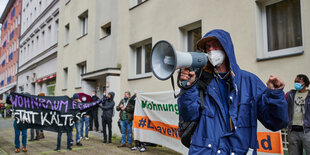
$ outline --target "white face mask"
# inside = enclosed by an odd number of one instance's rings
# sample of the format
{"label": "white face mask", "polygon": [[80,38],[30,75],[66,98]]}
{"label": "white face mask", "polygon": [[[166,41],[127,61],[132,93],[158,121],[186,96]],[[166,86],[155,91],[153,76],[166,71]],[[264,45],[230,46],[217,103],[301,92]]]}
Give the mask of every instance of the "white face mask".
{"label": "white face mask", "polygon": [[82,101],[86,102],[84,101],[86,101],[86,97],[82,97]]}
{"label": "white face mask", "polygon": [[207,54],[207,55],[210,62],[213,66],[219,66],[223,63],[225,58],[225,54],[224,51],[220,50],[213,50],[211,51]]}

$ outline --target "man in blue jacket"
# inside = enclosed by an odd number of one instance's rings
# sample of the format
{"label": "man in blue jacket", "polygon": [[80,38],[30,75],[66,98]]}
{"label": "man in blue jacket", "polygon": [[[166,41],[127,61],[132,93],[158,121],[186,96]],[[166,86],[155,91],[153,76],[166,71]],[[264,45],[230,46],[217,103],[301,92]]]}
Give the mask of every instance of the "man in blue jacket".
{"label": "man in blue jacket", "polygon": [[[178,102],[181,117],[186,121],[199,121],[192,138],[189,154],[222,154],[227,155],[229,154],[244,155],[248,153],[252,154],[256,154],[257,142],[257,119],[267,128],[273,131],[280,130],[288,125],[287,103],[285,100],[283,89],[285,85],[279,78],[271,75],[265,86],[261,80],[255,75],[239,68],[235,58],[233,45],[229,33],[223,30],[212,30],[205,35],[197,44],[197,48],[201,51],[207,53],[209,61],[203,71],[209,72],[213,78],[204,91],[204,109],[200,109],[200,98],[199,91],[196,85],[185,91],[185,93],[179,97]],[[195,80],[196,76],[194,72],[188,70],[183,68],[181,72],[180,80],[188,80],[187,85],[191,85]]]}

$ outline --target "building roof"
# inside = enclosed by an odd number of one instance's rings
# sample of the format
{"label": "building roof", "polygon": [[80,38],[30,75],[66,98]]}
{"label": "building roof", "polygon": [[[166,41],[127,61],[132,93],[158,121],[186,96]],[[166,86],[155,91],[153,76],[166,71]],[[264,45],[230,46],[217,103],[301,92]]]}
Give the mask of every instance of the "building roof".
{"label": "building roof", "polygon": [[3,12],[0,19],[0,23],[3,24],[11,8],[14,4],[14,2],[17,0],[9,0],[4,11]]}

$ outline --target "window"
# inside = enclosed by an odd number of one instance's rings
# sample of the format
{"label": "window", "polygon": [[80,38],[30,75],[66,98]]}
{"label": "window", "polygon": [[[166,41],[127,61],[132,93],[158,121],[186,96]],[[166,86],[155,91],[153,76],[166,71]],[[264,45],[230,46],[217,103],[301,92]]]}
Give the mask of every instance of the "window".
{"label": "window", "polygon": [[77,78],[78,76],[77,83],[77,87],[81,87],[82,85],[82,75],[88,72],[87,71],[86,68],[87,70],[86,66],[87,68],[86,63],[87,62],[84,62],[77,64],[78,70],[77,74],[78,72]]}
{"label": "window", "polygon": [[55,22],[55,31],[56,29],[55,35],[55,39],[57,43],[58,41],[58,32],[59,34],[58,30],[59,28],[58,27],[59,23],[58,18]]}
{"label": "window", "polygon": [[64,68],[63,71],[64,75],[63,73],[64,77],[63,83],[64,81],[63,85],[63,89],[67,89],[68,85],[68,68]]}
{"label": "window", "polygon": [[187,32],[187,51],[197,51],[196,44],[201,38],[202,37],[201,34],[201,27],[194,29]]}
{"label": "window", "polygon": [[262,20],[263,28],[264,50],[264,57],[273,57],[299,53],[303,51],[302,21],[301,16],[301,9],[300,0],[274,0],[262,4]]}
{"label": "window", "polygon": [[24,92],[24,86],[19,86],[19,90],[21,94],[22,93]]}
{"label": "window", "polygon": [[67,5],[70,1],[71,0],[65,0],[65,5]]}
{"label": "window", "polygon": [[41,50],[44,51],[45,49],[45,33],[46,32],[42,31],[41,43],[40,47],[41,45]]}
{"label": "window", "polygon": [[129,0],[130,8],[133,8],[145,2],[146,1],[148,0]]}
{"label": "window", "polygon": [[47,92],[48,96],[55,96],[55,92],[56,80],[54,79],[50,80],[48,80],[47,83]]}
{"label": "window", "polygon": [[15,15],[15,7],[14,7],[11,13],[11,20]]}
{"label": "window", "polygon": [[141,75],[146,74],[151,72],[150,60],[150,56],[152,47],[152,45],[151,43],[148,43],[144,44],[140,45],[142,46],[137,46],[135,49],[135,75]]}
{"label": "window", "polygon": [[70,26],[68,23],[65,27],[65,45],[69,44],[70,36]]}
{"label": "window", "polygon": [[[50,24],[48,27],[47,35],[48,35],[52,41],[53,35],[51,29],[52,29]],[[50,41],[49,41],[48,44],[50,45],[48,45],[49,47],[52,42]]]}
{"label": "window", "polygon": [[196,46],[197,42],[201,39],[202,35],[201,34],[202,30],[201,29],[201,20],[200,20],[180,27],[179,28],[181,36],[180,37],[182,44],[181,51],[188,51],[192,52],[197,51]]}
{"label": "window", "polygon": [[88,11],[86,11],[79,16],[80,30],[80,36],[86,35],[88,32]]}
{"label": "window", "polygon": [[101,29],[101,34],[100,38],[103,38],[108,36],[111,35],[111,22],[109,22],[109,23],[102,26]]}

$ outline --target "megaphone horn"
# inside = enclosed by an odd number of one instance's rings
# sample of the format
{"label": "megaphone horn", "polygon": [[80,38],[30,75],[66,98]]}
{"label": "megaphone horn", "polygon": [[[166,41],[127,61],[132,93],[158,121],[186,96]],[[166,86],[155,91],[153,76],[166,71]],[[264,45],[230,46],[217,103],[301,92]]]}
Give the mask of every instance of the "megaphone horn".
{"label": "megaphone horn", "polygon": [[151,67],[152,71],[156,78],[160,79],[161,80],[165,80],[172,76],[173,76],[173,74],[177,69],[185,67],[200,68],[204,67],[207,63],[208,59],[206,54],[201,52],[181,52],[174,50],[173,46],[167,41],[163,40],[158,42],[157,42],[152,49],[151,54]]}

